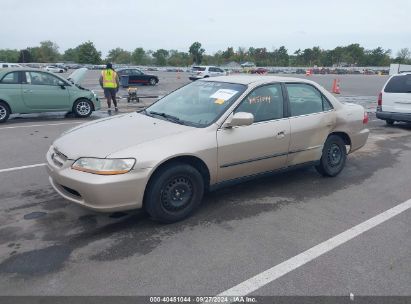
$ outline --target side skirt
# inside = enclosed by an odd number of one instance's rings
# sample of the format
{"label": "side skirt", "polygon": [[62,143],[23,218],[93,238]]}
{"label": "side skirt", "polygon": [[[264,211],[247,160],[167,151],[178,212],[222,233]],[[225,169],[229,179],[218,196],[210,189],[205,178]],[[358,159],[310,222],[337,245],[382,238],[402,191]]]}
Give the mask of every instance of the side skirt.
{"label": "side skirt", "polygon": [[296,169],[301,168],[318,165],[320,162],[320,160],[316,161],[313,161],[300,164],[286,167],[274,170],[264,172],[247,176],[237,178],[221,182],[211,185],[209,190],[210,192],[215,191],[219,189],[231,186],[248,181],[256,179],[263,178],[275,175],[281,173],[291,171]]}

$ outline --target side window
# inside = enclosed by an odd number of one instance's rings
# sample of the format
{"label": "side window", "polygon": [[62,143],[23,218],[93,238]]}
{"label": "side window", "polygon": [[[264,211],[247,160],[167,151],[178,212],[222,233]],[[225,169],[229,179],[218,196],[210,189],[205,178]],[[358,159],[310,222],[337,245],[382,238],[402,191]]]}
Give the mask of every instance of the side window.
{"label": "side window", "polygon": [[210,67],[209,70],[211,72],[216,72],[216,69],[212,67]]}
{"label": "side window", "polygon": [[273,84],[259,87],[254,90],[243,100],[239,106],[235,111],[235,113],[240,112],[246,112],[250,113],[254,115],[254,122],[258,122],[271,120],[283,118],[283,97],[281,88],[281,84]]}
{"label": "side window", "polygon": [[4,84],[19,84],[19,72],[12,72],[7,74],[2,78],[1,83]]}
{"label": "side window", "polygon": [[411,75],[401,75],[399,76],[395,76],[391,78],[386,86],[384,91],[388,93],[410,93],[411,91]]}
{"label": "side window", "polygon": [[317,89],[310,85],[306,84],[299,83],[291,84],[286,84],[286,85],[290,103],[291,116],[295,116],[304,115],[326,111],[332,109],[331,105],[328,101]]}
{"label": "side window", "polygon": [[27,83],[34,85],[45,85],[58,86],[59,82],[58,78],[52,75],[44,73],[38,72],[26,72],[26,77]]}

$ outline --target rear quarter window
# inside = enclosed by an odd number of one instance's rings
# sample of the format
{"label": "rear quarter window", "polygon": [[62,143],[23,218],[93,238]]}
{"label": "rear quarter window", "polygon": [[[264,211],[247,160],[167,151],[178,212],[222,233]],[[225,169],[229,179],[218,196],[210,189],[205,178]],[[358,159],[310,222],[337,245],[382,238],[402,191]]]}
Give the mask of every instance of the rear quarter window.
{"label": "rear quarter window", "polygon": [[393,76],[389,81],[386,86],[384,90],[384,92],[389,93],[411,93],[411,75],[399,75],[397,76]]}

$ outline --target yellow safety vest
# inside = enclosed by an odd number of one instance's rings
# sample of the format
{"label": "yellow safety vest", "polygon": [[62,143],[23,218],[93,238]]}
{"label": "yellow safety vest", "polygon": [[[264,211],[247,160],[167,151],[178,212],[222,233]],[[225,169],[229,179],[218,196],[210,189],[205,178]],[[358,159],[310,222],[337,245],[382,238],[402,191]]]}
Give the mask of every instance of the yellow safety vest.
{"label": "yellow safety vest", "polygon": [[110,69],[107,69],[102,71],[103,84],[103,88],[117,88],[117,83],[116,79],[117,77],[117,73],[114,71]]}

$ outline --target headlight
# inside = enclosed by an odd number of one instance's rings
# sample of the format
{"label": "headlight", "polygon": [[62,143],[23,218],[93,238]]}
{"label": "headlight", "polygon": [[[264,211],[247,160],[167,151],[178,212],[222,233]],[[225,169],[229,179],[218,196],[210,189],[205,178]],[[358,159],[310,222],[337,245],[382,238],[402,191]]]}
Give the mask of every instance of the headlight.
{"label": "headlight", "polygon": [[76,160],[72,166],[72,169],[90,173],[102,175],[112,175],[123,174],[129,172],[133,167],[136,161],[136,160],[131,158],[129,159],[110,159],[88,158],[81,158]]}

